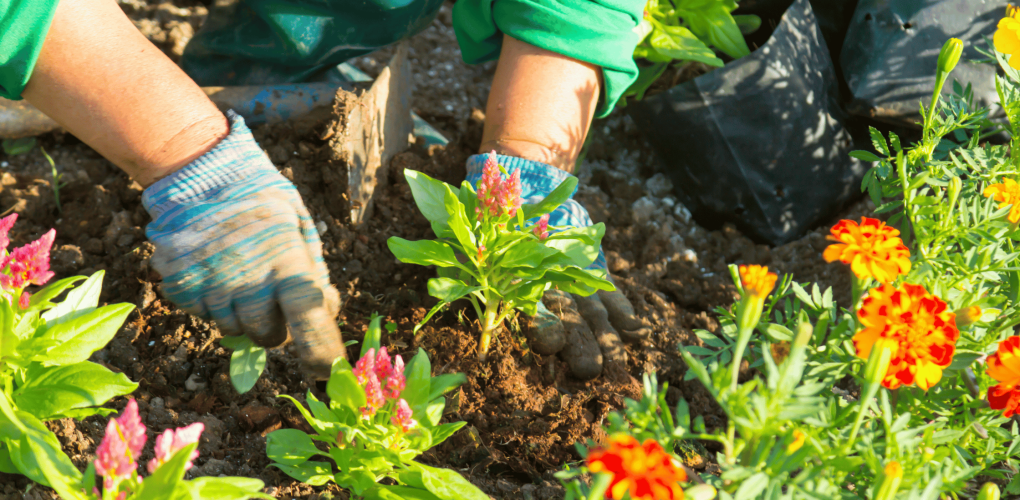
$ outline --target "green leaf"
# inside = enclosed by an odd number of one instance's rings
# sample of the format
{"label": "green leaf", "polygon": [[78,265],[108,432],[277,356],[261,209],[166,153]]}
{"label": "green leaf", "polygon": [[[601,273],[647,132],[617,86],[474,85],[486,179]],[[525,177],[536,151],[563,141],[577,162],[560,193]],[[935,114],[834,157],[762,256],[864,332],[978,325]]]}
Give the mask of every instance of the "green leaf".
{"label": "green leaf", "polygon": [[530,239],[521,242],[509,248],[497,262],[498,266],[505,268],[523,267],[532,268],[539,267],[547,257],[560,252],[555,248],[548,246],[543,242],[534,239]]}
{"label": "green leaf", "polygon": [[467,381],[466,377],[463,373],[442,374],[432,378],[430,382],[430,391],[427,399],[431,401],[458,387]]}
{"label": "green leaf", "polygon": [[432,436],[431,447],[436,447],[466,425],[468,422],[461,421],[459,422],[455,422],[439,425],[434,427],[431,432]]}
{"label": "green leaf", "polygon": [[265,486],[261,480],[247,477],[216,477],[202,476],[187,482],[186,485],[190,491],[193,499],[210,500],[244,500],[250,498],[261,498],[271,500],[275,498],[260,491]]}
{"label": "green leaf", "polygon": [[318,449],[310,437],[305,433],[296,429],[280,429],[267,434],[267,447],[266,451],[268,458],[278,463],[286,465],[298,465],[307,461],[314,456],[327,454]]}
{"label": "green leaf", "polygon": [[757,498],[761,492],[765,489],[769,482],[769,476],[765,473],[759,472],[742,481],[734,496],[734,500],[749,500],[753,498]]}
{"label": "green leaf", "polygon": [[473,292],[481,290],[485,287],[477,286],[471,286],[461,281],[448,278],[431,278],[428,283],[428,290],[430,295],[443,301],[448,302],[452,302],[461,298]]}
{"label": "green leaf", "polygon": [[71,365],[44,367],[35,364],[29,368],[26,375],[26,383],[15,390],[13,394],[14,403],[22,410],[30,413],[45,421],[70,409],[102,405],[111,398],[132,393],[138,385],[130,381],[123,373],[117,374],[96,363],[86,361]]}
{"label": "green leaf", "polygon": [[332,373],[327,384],[327,393],[334,403],[344,406],[357,414],[366,404],[366,397],[363,388],[359,385],[355,376],[350,370],[344,369]]}
{"label": "green leaf", "polygon": [[472,231],[472,224],[468,218],[464,206],[453,191],[447,187],[445,198],[446,209],[449,215],[447,222],[451,230],[460,244],[463,250],[472,254],[476,253],[477,249],[474,233]]}
{"label": "green leaf", "polygon": [[232,350],[229,368],[229,373],[232,385],[239,394],[243,394],[251,390],[257,382],[265,368],[267,355],[265,349],[256,345],[245,335],[223,337],[220,341],[221,345]]}
{"label": "green leaf", "polygon": [[742,15],[732,15],[732,18],[739,28],[742,34],[753,34],[760,28],[762,21],[759,16],[750,14],[746,14]]}
{"label": "green leaf", "polygon": [[5,154],[11,156],[15,156],[25,154],[31,151],[35,146],[37,141],[35,137],[24,137],[26,138],[10,139],[6,139],[2,141],[2,148]]}
{"label": "green leaf", "polygon": [[376,487],[369,490],[364,493],[365,500],[436,500],[441,498],[425,490],[407,486],[383,485],[377,485]]}
{"label": "green leaf", "polygon": [[429,423],[429,427],[433,427],[437,426],[442,418],[443,413],[445,409],[445,398],[437,398],[437,399],[430,401],[426,408],[425,412],[427,421]]}
{"label": "green leaf", "polygon": [[303,483],[315,486],[320,486],[328,482],[333,479],[332,470],[328,462],[308,461],[296,466],[293,466],[275,463],[271,463],[270,466],[275,466],[291,477]]}
{"label": "green leaf", "polygon": [[381,345],[381,330],[380,325],[382,317],[373,312],[369,326],[363,340],[361,353],[359,357],[365,357],[370,349],[379,350]]}
{"label": "green leaf", "polygon": [[48,307],[53,304],[50,302],[68,288],[87,278],[83,276],[75,276],[62,279],[56,282],[51,283],[31,296],[28,310]]}
{"label": "green leaf", "polygon": [[431,365],[428,356],[423,349],[420,348],[416,354],[405,367],[405,374],[406,384],[402,396],[407,402],[412,409],[417,420],[421,420],[424,415],[425,407],[429,400],[427,399],[431,391]]}
{"label": "green leaf", "polygon": [[848,154],[852,157],[864,161],[873,162],[882,160],[878,156],[870,152],[863,150],[855,150]]}
{"label": "green leaf", "polygon": [[574,192],[578,183],[578,178],[574,176],[570,176],[564,180],[548,195],[543,200],[536,204],[523,204],[521,208],[524,220],[529,220],[552,212],[565,202]]}
{"label": "green leaf", "polygon": [[547,246],[559,250],[568,256],[575,265],[580,268],[584,268],[592,264],[598,256],[601,240],[605,232],[605,227],[604,223],[599,223],[589,227],[595,235],[595,244],[590,244],[578,239],[559,239],[550,237],[546,242]]}
{"label": "green leaf", "polygon": [[712,6],[695,10],[679,11],[680,16],[690,25],[692,31],[700,39],[706,40],[714,46],[729,56],[736,59],[749,55],[750,51],[744,39],[740,28],[727,9],[722,5],[717,4]]}
{"label": "green leaf", "polygon": [[102,307],[84,315],[63,323],[59,323],[48,329],[40,337],[44,340],[53,340],[60,342],[43,355],[37,355],[33,360],[42,362],[45,366],[64,365],[85,361],[91,354],[105,346],[113,337],[122,325],[128,315],[135,307],[131,304],[116,304]]}
{"label": "green leaf", "polygon": [[397,237],[392,237],[387,240],[387,245],[396,258],[402,262],[410,264],[416,264],[425,266],[434,265],[441,267],[463,267],[457,260],[453,250],[448,244],[433,240],[426,240],[410,241]]}
{"label": "green leaf", "polygon": [[489,500],[489,497],[458,473],[453,470],[434,468],[416,462],[415,468],[421,471],[423,484],[427,490],[444,500]]}
{"label": "green leaf", "polygon": [[0,441],[0,472],[10,474],[20,474],[20,472],[15,465],[11,458],[10,451],[9,449],[1,439]]}
{"label": "green leaf", "polygon": [[445,195],[449,187],[446,183],[433,179],[425,174],[413,170],[405,169],[404,175],[410,186],[415,201],[422,214],[431,222],[445,225],[449,217],[445,202]]}
{"label": "green leaf", "polygon": [[873,145],[878,152],[886,157],[890,157],[891,154],[885,138],[879,130],[873,127],[869,127],[869,131]]}
{"label": "green leaf", "polygon": [[656,29],[649,37],[648,41],[657,53],[675,60],[688,60],[700,62],[710,66],[721,67],[725,64],[717,57],[714,52],[686,28],[678,26],[666,26],[661,29]]}
{"label": "green leaf", "polygon": [[177,451],[167,462],[161,465],[149,476],[145,478],[133,499],[140,500],[162,500],[182,498],[187,498],[187,489],[182,481],[187,464],[193,451],[198,447],[198,443],[192,443]]}
{"label": "green leaf", "polygon": [[[15,411],[12,416],[18,419],[17,424],[0,414],[0,438],[7,446],[11,460],[20,473],[43,485],[52,486],[47,478],[55,475],[43,469],[52,466],[57,472],[56,476],[68,478],[72,484],[81,480],[81,474],[74,466],[70,459],[61,450],[61,445],[57,437],[38,419],[25,411]],[[18,428],[19,423],[24,430]]]}
{"label": "green leaf", "polygon": [[46,320],[48,328],[60,323],[65,323],[95,310],[99,302],[105,271],[100,270],[87,279],[82,285],[71,290],[63,301],[41,315],[42,319]]}

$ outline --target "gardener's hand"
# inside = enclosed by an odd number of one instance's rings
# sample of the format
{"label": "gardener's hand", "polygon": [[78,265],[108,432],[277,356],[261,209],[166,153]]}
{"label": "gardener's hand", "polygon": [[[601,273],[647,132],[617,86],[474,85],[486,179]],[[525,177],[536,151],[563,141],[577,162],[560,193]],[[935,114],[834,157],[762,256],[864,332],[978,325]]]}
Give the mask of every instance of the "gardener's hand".
{"label": "gardener's hand", "polygon": [[[636,341],[647,337],[652,330],[635,314],[632,304],[620,290],[611,292],[599,291],[596,295],[582,297],[551,289],[539,305],[539,313],[530,319],[530,326],[524,330],[532,349],[543,355],[559,354],[569,365],[573,376],[584,379],[594,378],[602,372],[604,360],[626,362],[626,356],[621,340]],[[523,203],[538,203],[571,174],[543,163],[498,154],[498,162],[510,172],[520,168]],[[572,198],[550,214],[549,226],[587,227],[593,224],[585,208]],[[467,180],[474,185],[480,179],[486,156],[479,154],[469,158],[467,166]],[[600,248],[599,256],[590,267],[605,270],[607,262]]]}
{"label": "gardener's hand", "polygon": [[307,371],[320,378],[327,378],[334,358],[347,355],[335,319],[339,306],[339,294],[331,285],[321,254],[321,245],[315,225],[294,186],[276,170],[252,136],[242,118],[230,112],[231,133],[204,156],[145,189],[142,202],[154,220],[145,229],[156,250],[151,263],[163,276],[162,292],[183,310],[207,320],[213,320],[226,335],[245,334],[260,346],[274,347],[286,341],[288,327]]}

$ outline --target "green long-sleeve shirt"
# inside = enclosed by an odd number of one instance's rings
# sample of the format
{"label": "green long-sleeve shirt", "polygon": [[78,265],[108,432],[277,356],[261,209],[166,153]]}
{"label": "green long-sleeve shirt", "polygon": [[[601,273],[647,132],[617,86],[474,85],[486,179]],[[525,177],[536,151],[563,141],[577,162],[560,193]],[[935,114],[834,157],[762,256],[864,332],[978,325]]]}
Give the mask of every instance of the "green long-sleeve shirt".
{"label": "green long-sleeve shirt", "polygon": [[[242,0],[234,5],[213,9],[208,20],[186,49],[181,65],[200,85],[231,85],[300,82],[329,67],[416,34],[433,22],[443,0]],[[459,0],[454,6],[453,23],[465,62],[476,63],[498,58],[503,34],[539,47],[599,66],[603,72],[603,93],[598,116],[605,116],[638,74],[632,55],[639,38],[634,30],[641,18],[645,0]],[[0,96],[18,100],[30,77],[58,0],[0,0]]]}

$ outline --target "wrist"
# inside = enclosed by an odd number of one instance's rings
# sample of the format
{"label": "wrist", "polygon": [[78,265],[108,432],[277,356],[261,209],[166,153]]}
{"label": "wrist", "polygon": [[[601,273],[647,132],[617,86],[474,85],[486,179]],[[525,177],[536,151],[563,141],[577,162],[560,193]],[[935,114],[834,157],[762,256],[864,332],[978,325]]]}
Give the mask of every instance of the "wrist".
{"label": "wrist", "polygon": [[224,114],[207,115],[191,122],[159,145],[141,156],[136,166],[133,178],[143,186],[147,187],[194,162],[212,150],[231,133],[231,123]]}

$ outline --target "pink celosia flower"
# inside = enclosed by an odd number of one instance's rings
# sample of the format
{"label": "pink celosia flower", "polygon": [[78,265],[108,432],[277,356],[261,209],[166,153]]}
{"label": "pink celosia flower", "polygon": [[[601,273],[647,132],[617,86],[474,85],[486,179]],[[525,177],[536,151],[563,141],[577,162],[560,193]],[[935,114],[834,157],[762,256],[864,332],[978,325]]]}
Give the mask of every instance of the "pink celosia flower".
{"label": "pink celosia flower", "polygon": [[505,209],[507,214],[511,217],[515,217],[517,212],[521,205],[521,200],[522,188],[521,183],[520,170],[518,169],[511,174],[509,180],[504,183],[500,192],[501,196],[500,205]]}
{"label": "pink celosia flower", "polygon": [[399,399],[401,392],[406,388],[406,379],[404,373],[404,363],[401,356],[397,355],[390,375],[385,384],[385,397],[391,399]]}
{"label": "pink celosia flower", "polygon": [[496,157],[495,151],[491,151],[487,156],[483,170],[482,178],[479,183],[477,192],[478,198],[484,205],[488,206],[496,193],[502,181]]}
{"label": "pink celosia flower", "polygon": [[9,267],[10,274],[0,274],[0,285],[9,290],[20,289],[29,284],[43,285],[54,276],[49,267],[50,250],[55,238],[55,230],[51,229],[37,240],[14,250],[10,255],[5,258],[0,268]]}
{"label": "pink celosia flower", "polygon": [[536,236],[541,240],[545,240],[549,236],[548,229],[548,222],[551,214],[546,214],[541,216],[539,220],[536,224],[533,231]]}
{"label": "pink celosia flower", "polygon": [[16,212],[6,217],[0,219],[0,249],[6,249],[10,242],[9,233],[17,219],[18,215]]}
{"label": "pink celosia flower", "polygon": [[[162,434],[156,438],[154,450],[156,456],[147,465],[148,470],[151,474],[160,466],[170,460],[176,452],[191,444],[198,442],[204,429],[204,424],[199,421],[188,426],[172,430],[168,429]],[[199,457],[199,452],[196,448],[192,453],[185,467],[185,471],[189,469],[193,466],[192,461]]]}
{"label": "pink celosia flower", "polygon": [[126,478],[130,477],[136,468],[135,458],[139,456],[146,441],[145,427],[142,423],[139,415],[136,401],[131,399],[120,417],[109,420],[104,437],[96,451],[96,459],[94,463],[97,473],[104,477],[104,489],[113,488],[115,484]]}
{"label": "pink celosia flower", "polygon": [[367,383],[365,384],[366,406],[360,409],[364,417],[372,417],[385,403],[385,397],[383,393],[380,381],[374,372],[369,372],[367,376]]}
{"label": "pink celosia flower", "polygon": [[389,377],[392,370],[392,365],[390,357],[385,346],[382,346],[379,350],[375,360],[375,372],[381,383]]}
{"label": "pink celosia flower", "polygon": [[368,374],[375,372],[375,363],[376,357],[374,348],[370,348],[357,362],[353,370],[353,373],[359,383],[364,386],[368,380]]}
{"label": "pink celosia flower", "polygon": [[27,309],[30,304],[31,294],[27,292],[22,292],[22,293],[19,299],[19,307],[22,309]]}
{"label": "pink celosia flower", "polygon": [[408,432],[418,424],[412,417],[413,413],[405,399],[400,399],[396,408],[395,415],[391,417],[392,424],[399,426],[404,432]]}
{"label": "pink celosia flower", "polygon": [[477,259],[480,263],[483,259],[483,254],[486,249],[487,248],[483,245],[478,245],[477,252]]}

